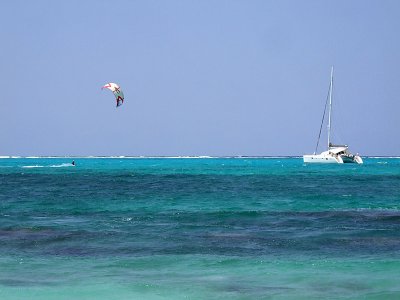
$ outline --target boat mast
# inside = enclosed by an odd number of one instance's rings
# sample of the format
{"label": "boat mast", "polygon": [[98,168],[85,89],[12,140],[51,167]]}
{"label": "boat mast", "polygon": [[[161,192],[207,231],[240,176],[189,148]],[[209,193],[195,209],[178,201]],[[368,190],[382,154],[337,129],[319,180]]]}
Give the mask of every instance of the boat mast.
{"label": "boat mast", "polygon": [[328,127],[327,125],[328,133],[328,149],[329,151],[330,144],[331,126],[331,117],[332,103],[332,99],[333,81],[333,65],[331,68],[330,89],[329,90],[329,106],[328,123]]}

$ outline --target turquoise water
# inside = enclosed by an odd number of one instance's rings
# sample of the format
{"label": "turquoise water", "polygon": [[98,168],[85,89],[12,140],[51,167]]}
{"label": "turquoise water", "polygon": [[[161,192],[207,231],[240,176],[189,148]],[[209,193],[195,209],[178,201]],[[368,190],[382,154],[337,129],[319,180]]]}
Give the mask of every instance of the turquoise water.
{"label": "turquoise water", "polygon": [[263,299],[400,299],[400,158],[365,158],[365,165],[304,165],[301,158],[74,158],[77,167],[70,166],[71,158],[2,158],[0,164],[0,299]]}

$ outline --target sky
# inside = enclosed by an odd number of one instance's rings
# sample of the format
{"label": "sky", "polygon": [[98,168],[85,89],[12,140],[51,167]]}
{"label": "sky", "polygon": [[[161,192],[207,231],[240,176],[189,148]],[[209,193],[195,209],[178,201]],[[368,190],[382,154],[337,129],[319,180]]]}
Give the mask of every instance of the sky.
{"label": "sky", "polygon": [[[235,155],[252,156],[301,155],[314,153],[329,83],[331,65],[335,67],[334,78],[332,124],[333,142],[349,144],[351,152],[363,155],[400,156],[400,91],[400,1],[380,0],[297,1],[243,0],[188,0],[44,1],[1,0],[0,17],[0,77],[3,87],[0,97],[0,155],[34,156],[38,155],[73,156],[101,155],[150,156],[226,156]],[[109,81],[119,83],[125,95],[125,103],[116,109],[112,92],[100,88]],[[326,125],[318,151],[326,150]]]}

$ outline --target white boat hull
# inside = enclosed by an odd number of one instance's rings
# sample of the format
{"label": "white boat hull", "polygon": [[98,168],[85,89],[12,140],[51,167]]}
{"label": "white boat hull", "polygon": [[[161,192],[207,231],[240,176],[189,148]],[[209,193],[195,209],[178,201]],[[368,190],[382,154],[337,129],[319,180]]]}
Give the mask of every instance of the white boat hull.
{"label": "white boat hull", "polygon": [[323,155],[304,155],[303,158],[304,163],[317,163],[332,164],[343,163],[343,162],[340,157],[327,156]]}
{"label": "white boat hull", "polygon": [[331,164],[335,164],[352,163],[363,164],[363,161],[361,157],[357,155],[337,155],[330,153],[320,153],[322,154],[304,155],[303,158],[304,163],[316,163]]}
{"label": "white boat hull", "polygon": [[363,164],[363,160],[362,159],[359,155],[355,155],[354,158],[354,162],[359,164]]}

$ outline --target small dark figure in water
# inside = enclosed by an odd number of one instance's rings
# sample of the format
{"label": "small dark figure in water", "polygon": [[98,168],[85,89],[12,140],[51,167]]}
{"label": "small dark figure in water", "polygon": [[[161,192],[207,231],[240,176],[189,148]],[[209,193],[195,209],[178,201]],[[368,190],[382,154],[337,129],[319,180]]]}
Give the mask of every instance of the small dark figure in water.
{"label": "small dark figure in water", "polygon": [[75,165],[75,161],[73,159],[72,164],[74,167]]}

